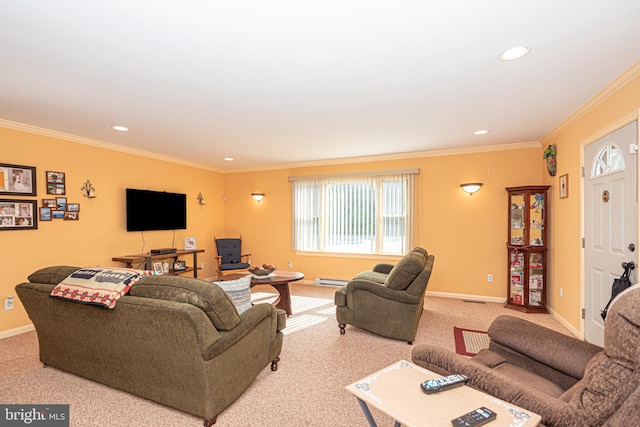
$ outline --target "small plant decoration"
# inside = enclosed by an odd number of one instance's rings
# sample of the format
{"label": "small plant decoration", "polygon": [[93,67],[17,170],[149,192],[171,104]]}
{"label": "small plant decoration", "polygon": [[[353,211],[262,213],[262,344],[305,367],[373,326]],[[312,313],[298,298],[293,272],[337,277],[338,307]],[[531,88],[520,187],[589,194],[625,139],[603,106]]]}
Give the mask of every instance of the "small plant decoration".
{"label": "small plant decoration", "polygon": [[543,155],[546,161],[547,165],[547,169],[550,176],[555,176],[557,171],[556,158],[556,148],[554,145],[550,144],[545,151]]}

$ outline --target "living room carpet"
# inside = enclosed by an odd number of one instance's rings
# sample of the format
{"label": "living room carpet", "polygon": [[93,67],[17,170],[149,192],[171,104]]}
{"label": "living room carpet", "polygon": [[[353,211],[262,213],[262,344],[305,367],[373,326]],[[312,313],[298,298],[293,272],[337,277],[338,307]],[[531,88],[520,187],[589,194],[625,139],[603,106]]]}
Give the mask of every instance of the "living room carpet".
{"label": "living room carpet", "polygon": [[467,356],[475,356],[481,349],[489,348],[489,337],[487,333],[488,332],[454,327],[454,338],[456,353]]}
{"label": "living room carpet", "polygon": [[[384,338],[348,325],[344,336],[339,334],[333,303],[335,288],[291,283],[293,313],[288,319],[278,371],[273,372],[266,366],[247,391],[218,416],[216,426],[313,427],[364,427],[368,424],[355,398],[346,390],[346,386],[402,359],[411,361],[411,349],[420,344],[436,345],[455,351],[453,326],[475,330],[486,330],[497,315],[508,314],[527,319],[567,334],[567,330],[549,314],[537,314],[533,316],[507,309],[500,303],[466,304],[462,300],[427,296],[417,335],[412,346],[403,341]],[[79,427],[100,426],[198,427],[202,425],[202,419],[53,368],[46,368],[39,362],[37,337],[34,331],[0,340],[0,401],[4,404],[70,404],[70,425]],[[266,286],[253,288],[256,300],[267,302],[276,297],[273,288]],[[393,420],[379,410],[371,409],[378,425],[393,425]]]}

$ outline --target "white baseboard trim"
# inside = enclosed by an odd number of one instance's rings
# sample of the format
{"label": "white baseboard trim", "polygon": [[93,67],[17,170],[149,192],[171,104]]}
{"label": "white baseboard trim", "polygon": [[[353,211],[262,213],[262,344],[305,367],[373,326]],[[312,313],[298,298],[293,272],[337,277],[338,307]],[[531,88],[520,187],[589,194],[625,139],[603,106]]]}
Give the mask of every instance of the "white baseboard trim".
{"label": "white baseboard trim", "polygon": [[584,337],[578,329],[577,329],[556,312],[549,307],[547,305],[547,309],[552,316],[560,323],[566,328],[576,337],[580,339],[584,340]]}
{"label": "white baseboard trim", "polygon": [[458,294],[442,292],[427,291],[425,296],[437,297],[450,298],[486,302],[505,303],[507,298],[501,297],[494,297],[473,295],[463,294]]}
{"label": "white baseboard trim", "polygon": [[35,330],[33,324],[29,324],[31,325],[28,325],[17,328],[12,329],[5,331],[0,332],[0,339],[8,338],[14,336],[33,331]]}

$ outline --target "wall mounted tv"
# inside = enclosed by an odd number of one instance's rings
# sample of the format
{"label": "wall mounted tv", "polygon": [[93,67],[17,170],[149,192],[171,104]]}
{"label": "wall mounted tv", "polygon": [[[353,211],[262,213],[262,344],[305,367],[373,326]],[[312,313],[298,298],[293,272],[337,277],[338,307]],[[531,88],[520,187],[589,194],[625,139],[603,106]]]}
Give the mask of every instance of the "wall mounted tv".
{"label": "wall mounted tv", "polygon": [[186,229],[186,194],[154,191],[126,188],[126,213],[127,231],[169,230]]}

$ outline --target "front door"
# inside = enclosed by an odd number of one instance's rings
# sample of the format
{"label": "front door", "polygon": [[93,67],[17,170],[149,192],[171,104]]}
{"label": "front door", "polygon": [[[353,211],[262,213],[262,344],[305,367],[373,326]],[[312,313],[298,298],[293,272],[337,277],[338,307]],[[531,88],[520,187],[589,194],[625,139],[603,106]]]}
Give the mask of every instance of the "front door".
{"label": "front door", "polygon": [[[585,189],[584,193],[585,231],[585,340],[598,345],[603,346],[604,326],[600,313],[610,299],[613,280],[621,275],[623,271],[622,263],[637,262],[638,209],[637,204],[637,162],[636,158],[637,130],[636,120],[585,147]],[[632,270],[631,277],[634,284],[635,274]]]}

